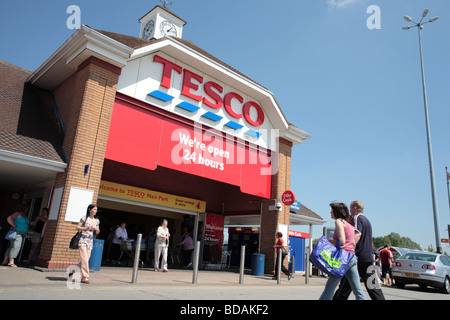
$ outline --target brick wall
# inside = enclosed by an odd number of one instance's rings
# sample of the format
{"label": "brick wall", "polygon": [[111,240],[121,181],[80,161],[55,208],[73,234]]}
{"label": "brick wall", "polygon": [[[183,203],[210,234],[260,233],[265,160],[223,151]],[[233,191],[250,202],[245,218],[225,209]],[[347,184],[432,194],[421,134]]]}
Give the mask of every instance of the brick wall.
{"label": "brick wall", "polygon": [[[282,204],[282,211],[269,211],[268,207],[274,205],[274,200],[270,202],[264,202],[263,206],[261,222],[261,253],[265,255],[265,272],[268,273],[274,272],[276,260],[276,250],[272,247],[276,244],[276,239],[275,235],[278,230],[278,224],[284,224],[289,226],[289,207]],[[279,141],[279,165],[277,173],[272,178],[271,195],[271,199],[275,199],[279,200],[283,192],[290,189],[291,159],[292,143],[284,139],[280,138]],[[287,245],[290,237],[286,234],[283,234],[283,240]],[[284,265],[288,268],[288,262],[285,258]]]}
{"label": "brick wall", "polygon": [[[79,255],[77,250],[72,250],[68,248],[70,240],[76,232],[76,223],[65,221],[65,213],[67,206],[70,188],[75,187],[94,190],[94,204],[97,199],[110,123],[120,69],[91,57],[78,68],[77,72],[63,83],[53,92],[66,128],[64,143],[69,160],[68,167],[65,172],[57,175],[55,188],[64,187],[59,213],[57,219],[47,223],[46,233],[39,258],[38,264],[48,268],[63,268],[79,262]],[[85,175],[84,170],[85,165],[90,165],[89,173]]]}

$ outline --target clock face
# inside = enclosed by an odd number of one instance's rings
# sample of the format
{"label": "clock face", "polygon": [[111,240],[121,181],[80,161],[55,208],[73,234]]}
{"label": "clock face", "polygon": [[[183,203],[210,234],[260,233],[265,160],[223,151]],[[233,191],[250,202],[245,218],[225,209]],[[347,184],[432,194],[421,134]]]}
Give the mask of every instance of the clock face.
{"label": "clock face", "polygon": [[153,20],[149,20],[151,21],[148,21],[144,28],[143,33],[143,37],[144,39],[148,39],[152,34],[154,30],[155,24]]}
{"label": "clock face", "polygon": [[160,26],[160,30],[163,36],[172,36],[176,37],[177,35],[177,31],[175,25],[169,21],[166,20],[166,21],[161,22]]}

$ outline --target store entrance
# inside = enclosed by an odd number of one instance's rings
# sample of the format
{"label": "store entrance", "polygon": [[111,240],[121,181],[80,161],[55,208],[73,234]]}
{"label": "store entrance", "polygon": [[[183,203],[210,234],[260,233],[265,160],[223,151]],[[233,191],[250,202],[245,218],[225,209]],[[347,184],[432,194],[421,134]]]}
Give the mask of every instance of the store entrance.
{"label": "store entrance", "polygon": [[[102,258],[102,265],[109,266],[120,266],[131,267],[133,263],[135,244],[138,233],[142,234],[141,252],[140,258],[145,267],[153,268],[154,264],[154,243],[156,236],[156,232],[163,219],[167,219],[170,236],[171,234],[168,253],[168,268],[182,268],[185,266],[184,261],[183,249],[179,244],[182,240],[186,231],[193,235],[195,223],[195,214],[185,214],[168,210],[158,209],[123,203],[99,199],[97,204],[99,209],[97,215],[100,220],[100,233],[97,238],[105,241]],[[123,221],[125,224],[125,229],[130,240],[133,240],[122,244],[120,248],[120,252],[117,252],[112,244],[114,236],[116,230]]]}

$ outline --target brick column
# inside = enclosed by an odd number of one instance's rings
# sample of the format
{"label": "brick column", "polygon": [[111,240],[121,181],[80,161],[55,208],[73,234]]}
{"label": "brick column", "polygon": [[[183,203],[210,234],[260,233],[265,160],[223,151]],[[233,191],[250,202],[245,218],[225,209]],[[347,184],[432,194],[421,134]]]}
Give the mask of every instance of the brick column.
{"label": "brick column", "polygon": [[[267,207],[275,205],[274,201],[265,201],[263,204],[261,224],[261,253],[265,255],[265,273],[269,273],[274,272],[276,260],[276,250],[272,247],[276,244],[276,239],[275,235],[278,230],[278,224],[284,224],[289,226],[289,212],[290,210],[288,206],[282,205],[282,211],[269,211]],[[282,138],[279,138],[279,155],[278,171],[272,178],[271,195],[271,199],[280,199],[283,192],[290,189],[291,163],[291,159],[292,143]],[[289,243],[289,234],[283,234],[283,239],[286,245]],[[284,265],[288,268],[288,263],[286,258]]]}
{"label": "brick column", "polygon": [[[109,130],[110,123],[116,92],[117,84],[121,69],[94,57],[90,57],[79,66],[77,72],[60,85],[53,93],[64,123],[66,127],[66,132],[64,144],[69,161],[66,171],[57,175],[54,188],[64,187],[59,213],[56,220],[48,220],[44,239],[39,257],[38,265],[49,268],[65,268],[80,261],[78,250],[72,250],[68,247],[70,240],[76,232],[76,223],[65,221],[65,214],[71,187],[77,187],[94,191],[94,204],[97,200]],[[85,175],[84,170],[85,165],[89,165],[89,173]]]}

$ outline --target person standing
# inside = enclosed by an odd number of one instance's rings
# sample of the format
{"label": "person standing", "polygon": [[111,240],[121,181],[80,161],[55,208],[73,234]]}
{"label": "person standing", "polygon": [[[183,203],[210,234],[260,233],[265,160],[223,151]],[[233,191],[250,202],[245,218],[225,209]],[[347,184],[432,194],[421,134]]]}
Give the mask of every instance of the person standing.
{"label": "person standing", "polygon": [[[354,254],[354,240],[355,234],[354,227],[349,222],[349,214],[347,206],[343,203],[331,203],[331,218],[335,220],[335,231],[332,239],[328,240],[335,246],[338,240],[341,245],[341,249]],[[366,298],[361,287],[359,277],[357,266],[357,259],[355,255],[353,255],[352,259],[349,261],[345,277],[348,281],[351,288],[357,300],[366,300]],[[319,299],[320,300],[332,300],[334,292],[341,279],[333,275],[329,275],[325,288]]]}
{"label": "person standing", "polygon": [[385,285],[389,286],[392,285],[392,280],[391,267],[394,260],[392,253],[390,250],[390,245],[386,244],[383,249],[380,253],[380,259],[382,272],[381,279]]}
{"label": "person standing", "polygon": [[43,238],[45,229],[45,226],[48,219],[48,208],[43,208],[40,215],[36,218],[34,222],[30,223],[30,226],[32,226],[34,230],[31,240],[32,245],[29,254],[28,259],[31,266],[37,257],[36,256],[36,255]]}
{"label": "person standing", "polygon": [[[170,234],[168,227],[168,221],[165,219],[163,219],[160,226],[158,227],[155,244],[155,253],[154,270],[159,271],[168,272],[167,265],[167,255],[168,251]],[[161,265],[159,265],[159,261],[161,254],[162,256]]]}
{"label": "person standing", "polygon": [[[283,264],[285,258],[287,254],[287,250],[285,245],[283,239],[282,240],[283,235],[281,232],[277,232],[276,235],[277,241],[275,245],[274,244],[274,248],[276,248],[276,262],[275,271],[274,275],[272,279],[277,280],[278,278],[278,270],[279,254],[281,254],[282,255],[281,260],[281,271],[288,276],[288,280],[290,280],[291,276],[291,275],[289,271]],[[280,251],[281,248],[281,253]]]}
{"label": "person standing", "polygon": [[194,245],[193,240],[188,230],[185,231],[185,232],[183,241],[179,243],[179,245],[183,245],[183,257],[185,268],[189,268],[192,264],[192,254],[194,249]]}
{"label": "person standing", "polygon": [[[350,212],[353,219],[355,231],[355,245],[356,243],[355,254],[358,258],[357,260],[358,272],[365,285],[367,292],[372,300],[385,300],[385,298],[378,281],[378,276],[375,269],[373,258],[372,227],[370,222],[364,214],[363,216],[364,206],[360,201],[353,201],[350,206]],[[334,295],[333,300],[345,300],[349,297],[351,290],[347,277],[344,277],[341,281],[338,289]]]}
{"label": "person standing", "polygon": [[78,265],[81,271],[81,282],[84,283],[89,284],[89,261],[91,253],[93,247],[94,231],[98,235],[100,231],[99,228],[100,221],[95,218],[97,211],[97,206],[93,204],[90,204],[87,209],[86,216],[82,217],[76,229],[82,232],[81,237],[79,241],[79,246],[80,262]]}
{"label": "person standing", "polygon": [[114,233],[114,237],[112,241],[112,261],[118,265],[120,265],[120,263],[119,259],[121,255],[121,245],[123,241],[127,241],[128,240],[128,236],[126,228],[126,224],[123,220],[116,229]]}
{"label": "person standing", "polygon": [[14,213],[7,217],[7,222],[12,226],[10,227],[15,228],[17,234],[16,239],[10,240],[10,244],[9,248],[5,251],[4,259],[2,265],[6,265],[10,267],[16,268],[18,266],[14,263],[14,259],[16,259],[22,247],[22,244],[28,231],[29,225],[29,219],[25,217],[29,207],[25,204],[23,204],[18,206],[16,211]]}

